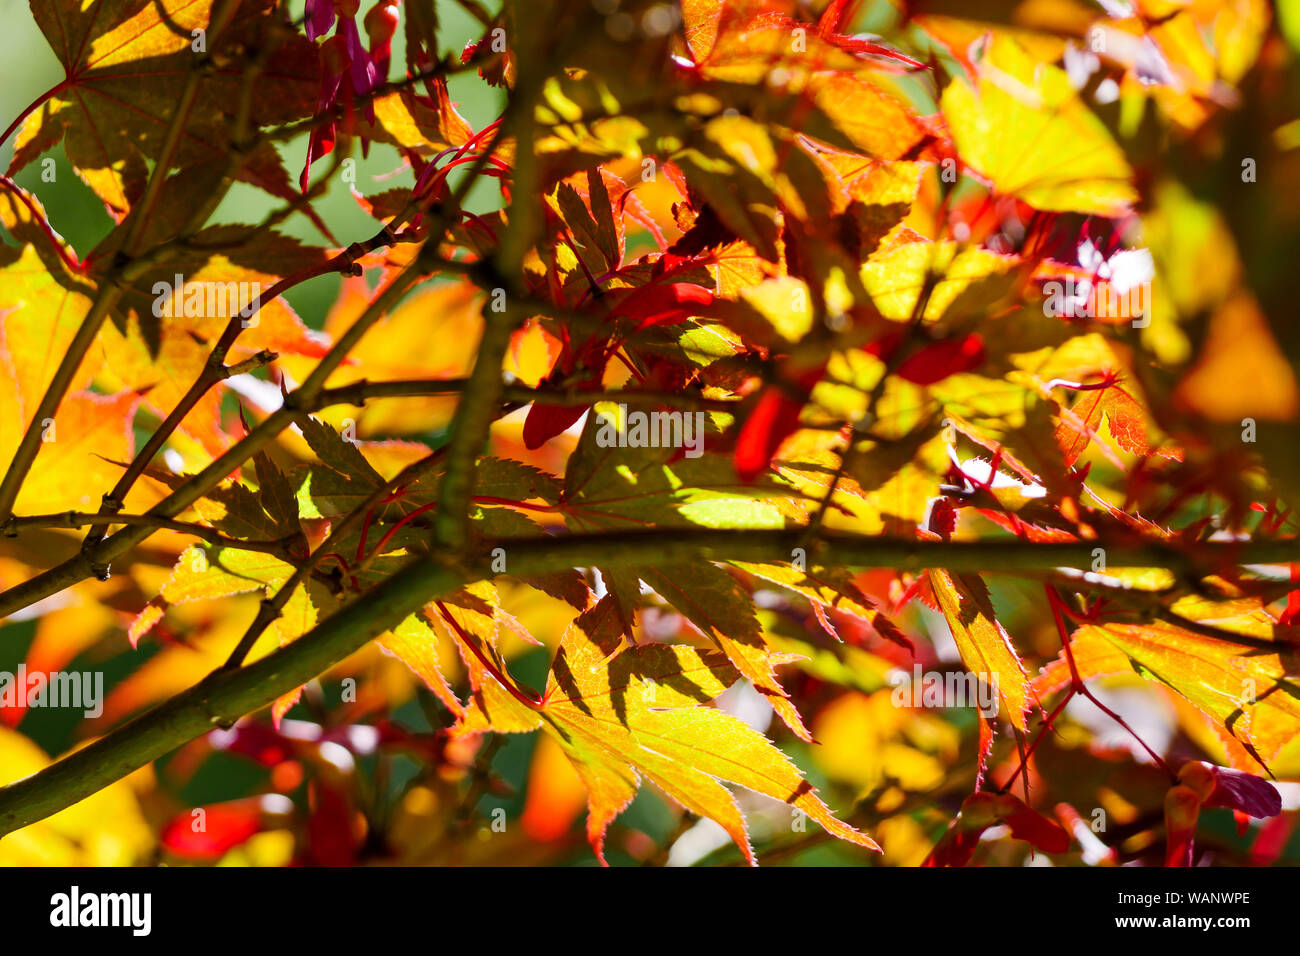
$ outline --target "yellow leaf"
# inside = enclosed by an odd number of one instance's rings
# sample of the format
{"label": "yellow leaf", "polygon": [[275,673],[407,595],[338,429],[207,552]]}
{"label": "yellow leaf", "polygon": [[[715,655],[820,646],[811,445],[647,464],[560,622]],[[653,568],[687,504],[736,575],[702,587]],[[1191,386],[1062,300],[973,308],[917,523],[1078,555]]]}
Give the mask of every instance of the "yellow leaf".
{"label": "yellow leaf", "polygon": [[443,675],[444,665],[440,660],[441,652],[449,645],[441,641],[437,632],[419,614],[407,616],[396,628],[380,637],[377,641],[381,647],[404,662],[426,685],[451,712],[459,717],[464,714],[464,708],[451,689]]}
{"label": "yellow leaf", "polygon": [[[351,353],[349,361],[327,381],[331,388],[367,379],[373,381],[461,377],[469,373],[481,334],[483,295],[469,282],[453,282],[429,286],[411,296],[368,331]],[[357,418],[362,433],[412,434],[447,425],[456,406],[455,394],[446,396],[406,397],[398,399],[371,399],[362,410],[341,408],[324,413],[321,417],[335,424],[345,418]],[[344,302],[330,314],[325,331],[336,336],[351,326],[352,308],[366,304],[357,297]]]}
{"label": "yellow leaf", "polygon": [[[1264,763],[1271,760],[1300,733],[1300,707],[1293,684],[1300,667],[1294,647],[1272,636],[1254,636],[1272,630],[1257,613],[1236,602],[1217,608],[1210,604],[1182,605],[1183,611],[1199,621],[1243,632],[1238,641],[1183,629],[1164,622],[1141,625],[1112,624],[1080,627],[1071,638],[1076,665],[1082,677],[1136,671],[1146,678],[1163,683],[1209,717],[1225,742],[1238,742]],[[1035,689],[1043,693],[1061,688],[1070,680],[1066,663],[1060,659],[1046,666],[1035,682]]]}
{"label": "yellow leaf", "polygon": [[[14,379],[15,391],[6,393],[4,401],[17,401],[19,417],[25,425],[35,410],[90,306],[88,295],[56,280],[50,273],[33,247],[25,245],[18,259],[0,271],[0,363],[7,365]],[[104,363],[104,356],[98,348],[91,348],[73,380],[78,387],[86,385]]]}
{"label": "yellow leaf", "polygon": [[1075,92],[1064,70],[1035,60],[1014,41],[1004,36],[993,36],[978,67],[974,88],[957,78],[943,91],[941,106],[961,158],[1001,194],[1014,196],[1039,209],[1116,216],[1126,212],[1136,196],[1130,167],[1104,125]]}
{"label": "yellow leaf", "polygon": [[782,801],[802,811],[835,836],[877,850],[872,840],[835,818],[790,760],[766,739],[740,720],[706,704],[740,676],[721,653],[657,644],[622,650],[621,626],[611,598],[606,598],[568,628],[554,661],[543,704],[536,710],[540,725],[557,739],[589,790],[588,834],[598,854],[603,855],[603,831],[633,797],[640,776],[650,780],[682,807],[718,822],[753,863],[745,823],[732,796],[719,781],[729,781]]}
{"label": "yellow leaf", "polygon": [[1267,321],[1252,296],[1247,291],[1238,291],[1211,317],[1208,336],[1202,347],[1200,359],[1179,385],[1175,396],[1194,411],[1216,421],[1236,424],[1249,417],[1273,421],[1292,421],[1300,409],[1300,392],[1292,366],[1280,350]]}
{"label": "yellow leaf", "polygon": [[214,598],[264,589],[269,585],[280,585],[294,573],[293,566],[269,554],[228,548],[196,545],[189,548],[180,556],[171,574],[162,587],[161,596],[172,604]]}
{"label": "yellow leaf", "polygon": [[[53,419],[42,426],[43,439],[32,467],[18,495],[16,510],[27,513],[44,513],[67,510],[97,511],[102,490],[111,488],[123,472],[121,463],[132,459],[134,442],[131,427],[139,397],[130,393],[108,396],[82,392],[66,396]],[[7,426],[0,426],[0,461],[9,461],[15,452],[21,431],[13,427],[14,404],[6,401],[0,408],[0,416],[9,419]]]}
{"label": "yellow leaf", "polygon": [[978,575],[950,574],[943,570],[930,570],[929,576],[932,587],[967,669],[985,682],[996,679],[1001,713],[1018,729],[1024,732],[1027,728],[1025,715],[1029,705],[1029,689],[1023,666],[1007,633],[996,619],[986,588]]}

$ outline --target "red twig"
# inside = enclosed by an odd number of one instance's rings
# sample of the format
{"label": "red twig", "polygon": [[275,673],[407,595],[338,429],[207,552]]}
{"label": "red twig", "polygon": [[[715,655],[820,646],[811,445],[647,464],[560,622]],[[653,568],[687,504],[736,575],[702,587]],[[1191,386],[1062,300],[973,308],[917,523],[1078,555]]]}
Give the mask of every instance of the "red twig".
{"label": "red twig", "polygon": [[69,80],[65,79],[41,95],[26,108],[19,115],[6,129],[0,137],[0,144],[6,142],[9,138],[27,118],[32,113],[49,99],[63,91],[67,87]]}
{"label": "red twig", "polygon": [[1063,601],[1052,585],[1046,584],[1045,588],[1052,614],[1060,636],[1065,656],[1071,675],[1071,692],[1080,694],[1090,701],[1127,731],[1139,744],[1159,767],[1172,777],[1175,777],[1172,770],[1120,716],[1097,699],[1087,687],[1078,670],[1073,654],[1069,632],[1063,612],[1065,606]]}
{"label": "red twig", "polygon": [[475,639],[468,635],[447,609],[442,601],[435,602],[441,615],[460,637],[462,642],[474,655],[488,672],[518,701],[531,709],[537,709],[545,705],[545,698],[533,698],[521,691],[483,652]]}
{"label": "red twig", "polygon": [[85,265],[69,253],[64,243],[51,226],[46,218],[35,206],[24,190],[5,175],[0,175],[0,185],[9,190],[29,210],[34,220],[46,236],[66,267],[75,274],[81,275],[86,273]]}

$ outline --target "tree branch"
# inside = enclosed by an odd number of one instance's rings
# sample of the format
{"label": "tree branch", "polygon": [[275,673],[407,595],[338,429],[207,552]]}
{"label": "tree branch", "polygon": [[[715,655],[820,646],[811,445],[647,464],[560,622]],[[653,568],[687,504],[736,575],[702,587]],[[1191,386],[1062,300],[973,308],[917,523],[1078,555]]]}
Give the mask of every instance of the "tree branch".
{"label": "tree branch", "polygon": [[[216,726],[228,726],[324,672],[424,605],[474,581],[492,577],[488,562],[480,557],[462,561],[446,551],[413,562],[294,642],[241,669],[218,671],[199,684],[35,774],[0,789],[0,836],[62,810]],[[877,567],[916,571],[935,566],[957,571],[1029,571],[1059,567],[1090,568],[1095,547],[1104,547],[1111,567],[1166,567],[1190,574],[1228,565],[1286,563],[1300,560],[1300,544],[1295,540],[1209,543],[1179,548],[1160,542],[1127,541],[1032,544],[1013,539],[984,542],[926,542],[828,533],[810,545],[809,563],[861,568]],[[593,565],[614,567],[661,566],[695,560],[789,562],[793,549],[805,544],[801,528],[778,531],[724,531],[677,529],[633,533],[489,541],[488,546],[505,547],[510,575],[524,576]]]}
{"label": "tree branch", "polygon": [[290,557],[282,541],[253,541],[231,538],[208,527],[149,514],[95,514],[69,511],[59,513],[24,516],[12,516],[0,526],[0,536],[15,536],[20,528],[73,528],[114,525],[137,526],[158,530],[170,530],[195,537],[223,547]]}
{"label": "tree branch", "polygon": [[[688,392],[657,392],[639,389],[601,389],[530,388],[526,386],[508,385],[502,388],[501,397],[504,402],[523,405],[538,401],[553,405],[581,406],[604,402],[624,403],[638,405],[662,405],[680,409],[734,413],[744,404],[741,400],[713,399]],[[360,406],[370,399],[443,395],[458,395],[465,392],[469,378],[440,379],[431,378],[381,381],[362,380],[348,385],[323,390],[317,398],[321,406],[344,404]]]}

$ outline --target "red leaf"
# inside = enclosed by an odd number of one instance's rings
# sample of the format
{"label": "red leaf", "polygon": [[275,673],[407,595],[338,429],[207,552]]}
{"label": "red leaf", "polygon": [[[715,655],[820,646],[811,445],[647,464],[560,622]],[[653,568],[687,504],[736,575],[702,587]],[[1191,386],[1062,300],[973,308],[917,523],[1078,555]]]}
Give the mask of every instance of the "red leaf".
{"label": "red leaf", "polygon": [[530,450],[536,450],[552,438],[562,433],[580,419],[589,410],[587,405],[562,406],[534,403],[529,410],[522,433],[525,446]]}
{"label": "red leaf", "polygon": [[1204,802],[1204,806],[1230,808],[1257,818],[1274,817],[1282,811],[1282,804],[1279,792],[1270,782],[1253,775],[1223,767],[1210,767],[1214,780],[1214,787],[1209,797]]}
{"label": "red leaf", "polygon": [[919,385],[928,385],[936,383],[958,373],[972,370],[983,363],[985,354],[981,336],[973,333],[962,339],[942,341],[929,346],[907,359],[900,365],[897,374],[906,380]]}
{"label": "red leaf", "polygon": [[356,860],[356,847],[353,835],[352,809],[347,794],[320,780],[313,780],[310,786],[309,794],[311,806],[311,813],[308,823],[309,844],[306,851],[306,861],[309,865],[326,866],[351,866]]}
{"label": "red leaf", "polygon": [[968,863],[980,841],[980,831],[966,830],[954,827],[943,837],[923,863],[922,867],[963,867]]}
{"label": "red leaf", "polygon": [[772,457],[782,440],[795,430],[803,403],[790,397],[781,386],[769,386],[761,396],[738,437],[734,457],[735,469],[743,481],[751,482],[768,467]]}
{"label": "red leaf", "polygon": [[255,801],[241,801],[237,803],[217,804],[197,809],[202,813],[196,816],[196,810],[187,810],[174,817],[166,824],[161,837],[162,846],[170,853],[190,860],[215,860],[223,856],[230,850],[244,843],[261,829],[261,810]]}
{"label": "red leaf", "polygon": [[925,861],[926,867],[965,866],[971,858],[983,832],[999,823],[1006,824],[1014,838],[1027,841],[1036,848],[1048,853],[1063,853],[1069,848],[1070,836],[1059,824],[1030,807],[1014,795],[979,792],[966,798],[959,816]]}
{"label": "red leaf", "polygon": [[[1037,848],[1047,853],[1063,853],[1068,849],[1070,841],[1069,835],[1059,824],[1023,803],[1019,799],[1007,794],[999,799],[999,805],[1002,809],[1002,818],[1009,828],[1013,837],[1027,841]],[[1008,801],[1014,801],[1014,805]]]}
{"label": "red leaf", "polygon": [[[986,357],[980,334],[972,333],[960,339],[944,340],[928,346],[903,361],[896,370],[896,375],[917,385],[931,385],[961,372],[969,371],[980,366]],[[867,345],[865,351],[887,362],[902,342],[902,332],[892,332]]]}
{"label": "red leaf", "polygon": [[656,325],[683,322],[700,313],[702,309],[711,306],[715,299],[714,294],[700,285],[683,282],[645,286],[632,292],[613,310],[613,314],[625,316],[636,321],[638,330]]}

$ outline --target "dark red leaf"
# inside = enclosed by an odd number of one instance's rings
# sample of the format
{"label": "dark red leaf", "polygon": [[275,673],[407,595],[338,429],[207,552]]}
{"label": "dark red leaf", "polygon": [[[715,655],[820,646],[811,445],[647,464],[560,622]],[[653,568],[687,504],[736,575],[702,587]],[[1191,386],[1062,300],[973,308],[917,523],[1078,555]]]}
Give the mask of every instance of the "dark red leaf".
{"label": "dark red leaf", "polygon": [[1282,811],[1282,804],[1279,792],[1270,782],[1253,775],[1222,767],[1213,767],[1214,788],[1210,796],[1205,802],[1206,806],[1231,808],[1257,818],[1274,817]]}
{"label": "dark red leaf", "polygon": [[562,433],[580,419],[588,411],[588,406],[583,405],[563,406],[534,403],[529,410],[523,429],[523,439],[526,447],[531,450],[539,448],[552,438]]}

